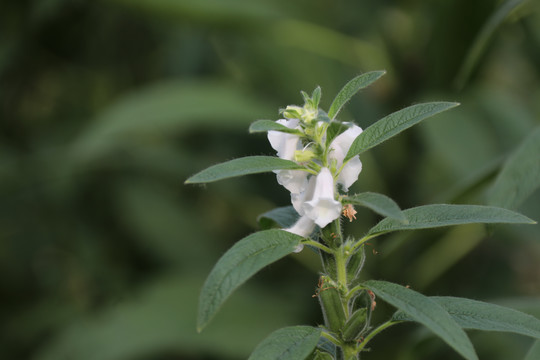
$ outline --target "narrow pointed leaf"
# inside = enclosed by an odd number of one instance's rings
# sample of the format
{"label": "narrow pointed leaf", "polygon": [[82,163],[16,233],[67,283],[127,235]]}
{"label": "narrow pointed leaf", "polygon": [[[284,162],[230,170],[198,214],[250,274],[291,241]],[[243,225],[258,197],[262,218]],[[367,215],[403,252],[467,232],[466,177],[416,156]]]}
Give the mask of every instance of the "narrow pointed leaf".
{"label": "narrow pointed leaf", "polygon": [[401,230],[411,230],[431,228],[474,223],[502,223],[525,224],[534,224],[535,222],[527,217],[516,212],[501,208],[495,207],[475,205],[463,205],[433,204],[407,209],[403,211],[408,223],[404,223],[392,218],[386,218],[381,221],[369,231],[369,234],[375,234]]}
{"label": "narrow pointed leaf", "polygon": [[302,137],[303,133],[296,129],[292,129],[288,127],[271,120],[257,120],[250,125],[249,130],[250,133],[262,132],[273,131],[278,131],[297,135]]}
{"label": "narrow pointed leaf", "polygon": [[340,91],[335,98],[332,103],[328,112],[329,118],[333,120],[337,115],[343,106],[360,90],[368,86],[377,80],[383,75],[385,74],[385,71],[373,71],[358,76],[349,81]]}
{"label": "narrow pointed leaf", "polygon": [[[429,297],[445,309],[462,328],[487,331],[495,331],[515,333],[540,339],[540,320],[532,316],[513,309],[497,305],[464,298],[448,297]],[[394,316],[394,320],[411,320],[408,316],[399,310]]]}
{"label": "narrow pointed leaf", "polygon": [[444,102],[433,102],[414,105],[393,113],[383,118],[370,126],[366,129],[355,139],[348,152],[346,160],[351,158],[387,140],[423,120],[443,111],[450,109],[459,105],[458,103]]}
{"label": "narrow pointed leaf", "polygon": [[540,127],[539,127],[529,135],[518,148],[506,161],[502,169],[496,179],[488,194],[488,202],[492,205],[500,206],[508,208],[516,208],[531,195],[534,191],[540,187]]}
{"label": "narrow pointed leaf", "polygon": [[366,207],[381,215],[397,220],[401,222],[406,222],[407,220],[405,216],[402,212],[400,208],[394,200],[382,194],[375,193],[371,192],[365,192],[350,196],[345,198],[345,202]]}
{"label": "narrow pointed leaf", "polygon": [[417,292],[403,286],[383,281],[370,280],[362,284],[372,291],[379,297],[403,312],[411,318],[427,327],[443,340],[466,359],[478,359],[471,342],[463,330],[443,307],[433,300]]}
{"label": "narrow pointed leaf", "polygon": [[239,241],[221,257],[212,270],[203,286],[200,297],[197,328],[200,332],[211,319],[231,293],[253,275],[268,264],[272,263],[293,252],[300,243],[302,237],[282,230],[273,229],[254,233]]}
{"label": "narrow pointed leaf", "polygon": [[296,169],[302,169],[304,168],[292,161],[286,160],[271,156],[251,156],[232,160],[212,166],[192,176],[185,181],[185,183],[206,183],[233,177],[251,174],[266,172],[283,169],[293,170]]}
{"label": "narrow pointed leaf", "polygon": [[248,360],[301,360],[307,358],[316,347],[320,337],[321,329],[308,326],[293,326],[280,329],[275,331],[259,344],[251,355]]}
{"label": "narrow pointed leaf", "polygon": [[540,340],[535,341],[529,350],[524,360],[536,360],[540,359]]}

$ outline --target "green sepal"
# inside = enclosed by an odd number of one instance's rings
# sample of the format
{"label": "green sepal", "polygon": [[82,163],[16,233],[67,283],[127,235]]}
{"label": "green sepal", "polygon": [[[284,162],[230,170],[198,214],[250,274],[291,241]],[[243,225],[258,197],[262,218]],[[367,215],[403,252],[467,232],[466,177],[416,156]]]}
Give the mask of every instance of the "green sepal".
{"label": "green sepal", "polygon": [[364,246],[362,244],[355,252],[355,253],[350,256],[347,262],[346,266],[347,274],[347,278],[349,285],[353,284],[357,279],[363,267],[366,258]]}
{"label": "green sepal", "polygon": [[322,122],[329,123],[332,121],[326,112],[320,109],[319,109],[317,114],[316,121],[320,121]]}
{"label": "green sepal", "polygon": [[327,276],[321,276],[318,292],[318,296],[321,306],[326,327],[331,331],[336,333],[340,331],[346,320],[346,316],[341,299],[339,291]]}
{"label": "green sepal", "polygon": [[330,276],[330,278],[336,279],[337,277],[337,272],[336,263],[334,255],[328,253],[324,251],[320,250],[319,252],[324,273]]}
{"label": "green sepal", "polygon": [[354,312],[344,325],[342,333],[342,338],[346,341],[352,341],[358,339],[361,334],[365,328],[367,316],[367,308],[360,308]]}

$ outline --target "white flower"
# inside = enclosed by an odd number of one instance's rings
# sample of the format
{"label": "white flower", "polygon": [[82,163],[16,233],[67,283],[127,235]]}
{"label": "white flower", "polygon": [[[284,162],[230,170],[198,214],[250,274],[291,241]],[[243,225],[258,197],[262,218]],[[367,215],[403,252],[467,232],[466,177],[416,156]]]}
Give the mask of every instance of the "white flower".
{"label": "white flower", "polygon": [[[299,136],[278,131],[268,131],[268,139],[273,149],[277,151],[278,157],[288,160],[294,160],[294,156],[296,151],[302,149],[302,145]],[[292,129],[297,128],[299,123],[299,119],[292,119],[288,120],[282,119],[275,122],[280,124]]]}
{"label": "white flower", "polygon": [[[329,160],[335,160],[337,169],[339,169],[343,164],[344,159],[356,137],[362,133],[362,129],[353,123],[348,129],[336,137],[332,142],[330,146],[331,150],[329,154]],[[358,155],[349,160],[343,167],[342,171],[338,174],[337,182],[343,186],[344,191],[348,191],[348,188],[357,180],[358,176],[362,169],[362,164]]]}
{"label": "white flower", "polygon": [[309,174],[305,171],[299,170],[278,170],[274,172],[277,174],[277,180],[279,184],[283,186],[293,194],[300,193],[304,191],[308,183],[307,178]]}
{"label": "white flower", "polygon": [[328,168],[322,168],[322,169],[315,179],[315,185],[311,190],[309,185],[308,187],[305,196],[306,201],[302,203],[303,210],[307,216],[322,228],[340,216],[342,207],[341,203],[334,198],[334,183],[332,174]]}
{"label": "white flower", "polygon": [[360,173],[362,169],[362,164],[357,154],[356,156],[350,159],[343,167],[337,179],[337,183],[340,183],[343,187],[343,191],[347,192],[350,186],[357,180]]}
{"label": "white flower", "polygon": [[[297,235],[304,237],[309,237],[313,231],[315,227],[315,222],[306,216],[301,216],[293,226],[284,230]],[[294,251],[299,253],[303,248],[303,244],[299,244]]]}
{"label": "white flower", "polygon": [[305,215],[304,204],[305,201],[310,200],[313,196],[314,191],[316,183],[316,176],[311,176],[307,182],[305,186],[303,191],[296,193],[291,193],[291,202],[298,214],[302,216]]}

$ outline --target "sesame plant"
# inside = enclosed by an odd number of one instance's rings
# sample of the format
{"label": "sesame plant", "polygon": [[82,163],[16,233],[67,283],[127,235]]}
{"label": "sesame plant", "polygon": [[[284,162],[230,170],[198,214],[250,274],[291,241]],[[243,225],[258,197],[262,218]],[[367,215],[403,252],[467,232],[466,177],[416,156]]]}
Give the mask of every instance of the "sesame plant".
{"label": "sesame plant", "polygon": [[[310,95],[302,91],[304,106],[288,106],[280,111],[282,120],[257,120],[249,127],[252,133],[264,132],[278,156],[253,156],[240,158],[212,166],[190,177],[185,183],[206,183],[237,176],[265,172],[275,172],[278,182],[291,194],[291,205],[273,210],[263,215],[281,227],[256,232],[239,241],[221,257],[209,275],[201,291],[198,314],[198,331],[206,326],[232,292],[262,268],[294,252],[313,251],[319,253],[322,269],[316,291],[325,323],[318,326],[293,326],[276,330],[254,349],[249,359],[342,359],[347,360],[360,359],[373,338],[389,327],[406,322],[417,322],[426,327],[465,359],[478,359],[475,350],[465,331],[469,329],[512,332],[540,339],[540,320],[509,308],[469,299],[453,297],[428,297],[408,287],[381,280],[363,279],[361,275],[367,242],[390,232],[424,229],[474,223],[535,224],[524,215],[502,208],[476,205],[432,204],[401,210],[395,201],[384,195],[372,192],[349,194],[348,190],[358,178],[362,169],[361,154],[423,120],[459,105],[451,102],[434,102],[417,104],[390,114],[363,130],[355,123],[338,121],[339,112],[352,96],[381,77],[384,71],[364,73],[348,82],[337,95],[327,112],[319,108],[321,90],[318,86]],[[385,217],[365,234],[360,236],[343,233],[342,221],[352,221],[356,218],[355,206],[365,207]],[[397,309],[386,322],[373,323],[372,316],[380,299]]]}

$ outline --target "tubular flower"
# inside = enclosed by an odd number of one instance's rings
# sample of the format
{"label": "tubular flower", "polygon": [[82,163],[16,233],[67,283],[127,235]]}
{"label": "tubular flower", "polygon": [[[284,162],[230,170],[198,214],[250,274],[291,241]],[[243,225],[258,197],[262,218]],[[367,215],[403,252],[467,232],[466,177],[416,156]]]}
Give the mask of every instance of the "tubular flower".
{"label": "tubular flower", "polygon": [[293,194],[300,193],[304,191],[308,183],[308,173],[304,171],[300,170],[280,170],[276,171],[278,183],[283,186]]}
{"label": "tubular flower", "polygon": [[[302,145],[300,137],[296,135],[275,131],[268,131],[268,139],[271,145],[277,152],[278,157],[288,160],[294,160],[296,153],[302,149]],[[307,183],[307,173],[300,170],[276,170],[278,184],[283,186],[292,193],[298,193],[304,190]],[[296,128],[299,129],[299,119],[292,119],[288,120],[282,119],[275,121],[278,123],[292,129]]]}
{"label": "tubular flower", "polygon": [[[306,216],[301,216],[293,226],[284,230],[297,235],[304,237],[309,237],[312,233],[315,228],[315,222]],[[299,253],[303,248],[303,244],[299,244],[294,251]]]}
{"label": "tubular flower", "polygon": [[[292,205],[301,218],[291,227],[284,230],[306,237],[311,235],[316,225],[323,228],[341,216],[343,209],[341,202],[337,200],[339,194],[336,185],[341,184],[340,190],[346,191],[357,179],[362,169],[362,164],[358,155],[345,161],[345,157],[356,137],[362,133],[362,129],[353,123],[342,123],[348,128],[336,137],[328,146],[326,142],[328,125],[325,121],[319,121],[315,118],[316,112],[310,113],[314,104],[307,104],[303,107],[289,106],[283,113],[286,119],[280,119],[275,122],[291,129],[299,130],[302,134],[291,134],[273,130],[268,131],[268,140],[279,158],[293,161],[304,166],[305,170],[275,170],[278,183],[290,191]],[[351,219],[354,218],[353,210],[343,214]]]}
{"label": "tubular flower", "polygon": [[[268,139],[271,145],[277,152],[278,157],[288,160],[293,160],[296,151],[302,149],[302,145],[299,136],[278,131],[268,131]],[[282,119],[275,122],[280,124],[292,129],[297,128],[299,124],[299,119],[292,119],[288,120]]]}
{"label": "tubular flower", "polygon": [[[329,154],[329,160],[333,160],[336,161],[336,168],[339,169],[343,164],[343,162],[348,151],[356,137],[362,133],[362,129],[355,124],[347,123],[350,127],[334,139],[330,145],[331,150]],[[363,167],[358,155],[349,160],[343,167],[337,178],[337,183],[342,185],[344,191],[348,191],[348,189],[357,179]]]}
{"label": "tubular flower", "polygon": [[321,229],[340,216],[342,207],[341,203],[334,198],[334,182],[332,174],[328,168],[322,168],[319,174],[316,176],[315,185],[311,194],[306,194],[306,200],[302,206],[307,217],[313,220]]}
{"label": "tubular flower", "polygon": [[360,160],[358,155],[349,160],[343,167],[338,177],[337,182],[343,186],[343,191],[347,192],[350,186],[357,180],[360,173],[362,169],[362,164]]}

